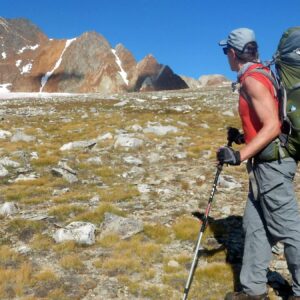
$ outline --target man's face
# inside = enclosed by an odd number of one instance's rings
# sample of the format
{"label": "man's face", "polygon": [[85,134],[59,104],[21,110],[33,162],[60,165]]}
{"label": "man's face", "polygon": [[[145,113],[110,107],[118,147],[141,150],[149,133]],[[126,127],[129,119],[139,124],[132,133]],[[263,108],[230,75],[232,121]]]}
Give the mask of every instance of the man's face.
{"label": "man's face", "polygon": [[238,71],[237,65],[236,56],[234,49],[229,47],[225,47],[227,48],[223,48],[223,51],[225,55],[227,55],[228,60],[230,67],[232,71]]}

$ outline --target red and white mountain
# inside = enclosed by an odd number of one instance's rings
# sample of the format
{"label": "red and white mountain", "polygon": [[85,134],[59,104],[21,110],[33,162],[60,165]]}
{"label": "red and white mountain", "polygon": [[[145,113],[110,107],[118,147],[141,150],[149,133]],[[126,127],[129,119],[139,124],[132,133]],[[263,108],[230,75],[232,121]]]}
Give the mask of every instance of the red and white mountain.
{"label": "red and white mountain", "polygon": [[184,80],[174,73],[170,67],[158,63],[152,55],[147,55],[142,61],[137,62],[129,50],[119,43],[114,49],[103,36],[95,32],[87,32],[76,38],[59,40],[55,39],[50,39],[37,27],[26,19],[6,19],[0,17],[0,91],[27,92],[69,92],[78,93],[99,92],[108,93],[136,91],[141,91],[189,88]]}

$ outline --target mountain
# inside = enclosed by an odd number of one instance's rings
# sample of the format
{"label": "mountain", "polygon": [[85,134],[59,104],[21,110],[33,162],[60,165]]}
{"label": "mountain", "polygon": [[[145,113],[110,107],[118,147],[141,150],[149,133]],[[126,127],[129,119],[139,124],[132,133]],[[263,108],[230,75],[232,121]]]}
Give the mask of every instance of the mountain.
{"label": "mountain", "polygon": [[68,92],[75,93],[100,92],[107,93],[139,91],[171,90],[189,88],[183,79],[174,73],[170,67],[159,63],[152,55],[147,55],[142,61],[137,62],[131,52],[119,43],[114,49],[103,36],[95,32],[86,32],[77,38],[60,40],[50,39],[36,26],[27,19],[6,19],[0,17],[0,88],[6,87],[9,91],[36,92],[40,91],[47,92]]}

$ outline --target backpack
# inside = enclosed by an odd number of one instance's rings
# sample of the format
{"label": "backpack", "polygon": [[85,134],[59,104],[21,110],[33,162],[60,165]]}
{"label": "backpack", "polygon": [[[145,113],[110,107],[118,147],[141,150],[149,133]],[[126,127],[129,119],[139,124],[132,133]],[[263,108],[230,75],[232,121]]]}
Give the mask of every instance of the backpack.
{"label": "backpack", "polygon": [[250,71],[249,74],[255,72],[260,73],[267,77],[272,83],[274,87],[276,95],[279,101],[279,111],[282,124],[281,133],[279,137],[280,144],[288,151],[289,155],[294,157],[296,160],[300,160],[300,27],[291,27],[284,32],[280,40],[272,61],[264,65],[269,68],[273,65],[275,66],[275,73],[270,68],[270,72],[265,71],[264,68],[256,68]]}
{"label": "backpack", "polygon": [[275,68],[278,86],[277,86],[280,105],[280,114],[282,121],[282,133],[280,138],[286,148],[290,154],[292,156],[298,160],[300,160],[300,27],[291,27],[284,32],[279,42],[276,53],[273,57],[273,63],[275,64]]}

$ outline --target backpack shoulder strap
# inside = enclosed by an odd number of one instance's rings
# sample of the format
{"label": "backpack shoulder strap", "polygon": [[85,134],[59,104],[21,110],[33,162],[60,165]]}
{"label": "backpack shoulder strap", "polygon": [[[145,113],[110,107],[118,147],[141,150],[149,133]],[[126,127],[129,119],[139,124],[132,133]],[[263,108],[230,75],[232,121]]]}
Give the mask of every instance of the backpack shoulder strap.
{"label": "backpack shoulder strap", "polygon": [[[279,96],[280,86],[276,77],[272,71],[271,69],[269,72],[263,69],[263,67],[258,67],[254,69],[248,72],[247,72],[245,77],[249,76],[251,74],[255,73],[259,73],[263,75],[270,80],[273,86],[274,90],[274,94],[277,98]],[[243,85],[241,83],[240,88],[240,92],[245,99],[246,99],[249,104],[251,104],[250,98],[246,94],[243,89]]]}

